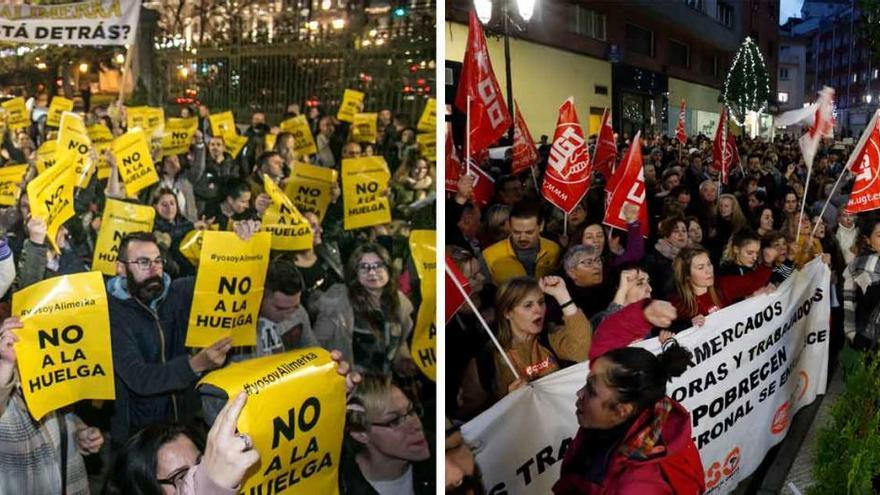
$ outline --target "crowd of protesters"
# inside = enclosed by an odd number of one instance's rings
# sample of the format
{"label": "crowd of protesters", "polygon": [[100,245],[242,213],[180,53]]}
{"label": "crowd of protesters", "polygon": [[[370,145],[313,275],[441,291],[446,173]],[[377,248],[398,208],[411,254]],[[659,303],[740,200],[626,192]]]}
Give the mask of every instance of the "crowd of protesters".
{"label": "crowd of protesters", "polygon": [[[236,433],[235,423],[245,403],[244,394],[216,402],[200,396],[195,386],[201,376],[228,363],[313,346],[327,348],[345,379],[349,396],[345,436],[339,480],[342,493],[377,494],[434,493],[433,463],[434,385],[421,374],[410,356],[409,345],[421,296],[407,238],[411,229],[434,229],[433,162],[420,154],[409,118],[383,109],[378,116],[378,137],[375,143],[354,143],[349,123],[337,121],[334,108],[307,107],[307,117],[319,150],[315,156],[299,156],[293,150],[293,136],[272,126],[263,111],[237,117],[251,120],[238,131],[249,139],[237,157],[228,154],[223,136],[212,135],[207,105],[180,108],[180,117],[199,116],[199,126],[187,154],[163,156],[157,139],[152,142],[159,182],[130,200],[121,194],[111,154],[111,179],[99,180],[95,174],[87,186],[74,192],[76,213],[57,233],[58,254],[47,246],[47,220],[31,214],[24,184],[17,205],[1,211],[0,286],[2,293],[0,347],[0,493],[86,494],[99,485],[104,493],[237,493],[247,469],[259,459],[245,433]],[[263,173],[284,189],[295,161],[339,170],[343,159],[369,155],[384,157],[393,178],[388,187],[393,213],[391,224],[344,231],[339,183],[322,223],[314,212],[302,210],[314,233],[313,247],[299,251],[272,251],[258,320],[256,347],[233,347],[229,338],[199,350],[184,347],[197,267],[180,253],[182,238],[195,229],[233,230],[245,241],[259,230],[261,215],[272,201],[263,189]],[[13,292],[50,277],[89,271],[107,197],[153,206],[157,212],[153,231],[128,234],[120,243],[116,277],[106,277],[116,390],[116,401],[84,401],[35,421],[26,408],[15,363],[20,319],[9,315]],[[47,97],[30,100],[31,126],[3,134],[2,164],[29,163],[26,181],[34,179],[35,150],[58,132],[45,124]],[[103,123],[117,136],[126,132],[125,107],[92,107],[88,114],[75,107],[87,124]],[[281,120],[299,115],[301,106],[293,103]],[[277,134],[273,150],[264,146],[268,133]],[[106,455],[83,458],[103,450]]]}
{"label": "crowd of protesters", "polygon": [[[638,207],[629,204],[620,213],[629,226],[625,231],[604,226],[607,177],[594,172],[588,192],[568,216],[544,199],[539,191],[550,148],[545,135],[538,146],[539,163],[517,175],[510,175],[511,160],[489,160],[479,165],[495,179],[493,198],[481,208],[475,200],[474,178],[463,173],[446,199],[447,253],[469,285],[472,299],[503,350],[503,355],[492,341],[469,305],[462,305],[446,325],[447,357],[447,446],[460,443],[457,427],[525,383],[589,358],[592,372],[585,388],[578,395],[578,419],[581,429],[566,455],[556,493],[628,493],[627,487],[653,493],[699,493],[703,474],[691,441],[686,411],[664,395],[665,383],[652,383],[642,372],[669,378],[681,373],[689,358],[673,337],[678,331],[703,326],[707,315],[751,296],[771,292],[797,269],[819,256],[830,267],[832,284],[832,357],[847,342],[858,350],[877,348],[880,324],[877,317],[880,298],[880,217],[869,212],[855,216],[844,211],[854,176],[844,169],[853,144],[829,140],[821,144],[807,185],[807,169],[795,138],[782,134],[773,139],[736,137],[741,163],[733,163],[726,185],[722,184],[712,156],[712,141],[703,135],[690,137],[684,146],[666,135],[642,137],[644,183],[650,235],[642,238]],[[662,463],[641,469],[638,454],[656,438],[658,420],[669,448]],[[470,493],[480,493],[478,471],[469,460],[469,470],[453,466],[455,490],[467,485]],[[657,336],[667,349],[658,362],[641,350],[626,348],[630,343]],[[631,144],[630,135],[615,135],[618,163]],[[839,174],[846,174],[833,194],[832,187]],[[588,140],[592,157],[596,136]],[[806,194],[804,214],[799,210]]]}

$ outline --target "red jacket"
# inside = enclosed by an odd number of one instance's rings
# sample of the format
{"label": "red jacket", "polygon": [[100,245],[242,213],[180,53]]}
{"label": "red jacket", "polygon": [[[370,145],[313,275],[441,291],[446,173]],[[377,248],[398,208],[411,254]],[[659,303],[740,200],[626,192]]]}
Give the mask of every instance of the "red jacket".
{"label": "red jacket", "polygon": [[[644,411],[631,426],[620,445],[615,447],[603,480],[600,484],[592,483],[580,470],[575,461],[579,457],[579,451],[590,442],[589,430],[580,429],[565,455],[561,469],[561,479],[552,487],[555,495],[690,495],[705,493],[704,469],[697,449],[691,437],[691,418],[687,410],[678,403],[667,397],[658,402],[658,406],[663,403],[672,404],[668,416],[659,425],[659,429],[651,431],[659,408]],[[644,449],[642,443],[647,439],[655,440],[659,431],[659,439],[653,453],[645,459],[634,453],[627,455],[621,451],[637,452]]]}
{"label": "red jacket", "polygon": [[628,305],[605,318],[598,326],[593,336],[588,358],[591,363],[601,356],[613,349],[626,347],[638,340],[645,338],[653,326],[644,318],[643,309],[650,300],[646,299]]}
{"label": "red jacket", "polygon": [[670,301],[676,308],[678,312],[678,319],[685,319],[689,320],[699,314],[705,316],[747,297],[759,289],[767,285],[773,273],[771,269],[762,265],[752,271],[743,275],[729,275],[717,277],[715,287],[719,300],[719,304],[715,303],[708,292],[697,297],[698,312],[694,314],[688,314],[681,300],[677,294],[671,297]]}

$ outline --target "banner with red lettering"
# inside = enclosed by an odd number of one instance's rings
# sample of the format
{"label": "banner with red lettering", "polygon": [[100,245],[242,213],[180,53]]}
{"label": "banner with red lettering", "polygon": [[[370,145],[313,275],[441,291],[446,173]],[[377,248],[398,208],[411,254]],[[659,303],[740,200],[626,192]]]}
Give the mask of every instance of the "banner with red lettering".
{"label": "banner with red lettering", "polygon": [[634,208],[638,208],[638,219],[643,237],[647,238],[650,233],[650,229],[644,180],[643,159],[641,149],[640,130],[634,138],[630,151],[626,156],[626,160],[621,163],[622,174],[608,200],[603,221],[605,225],[624,230],[628,228],[627,216],[625,212]]}
{"label": "banner with red lettering", "polygon": [[873,210],[880,208],[880,156],[880,121],[878,117],[880,109],[874,115],[869,125],[865,130],[852,156],[856,158],[850,164],[851,170],[856,176],[845,210],[853,214]]}
{"label": "banner with red lettering", "polygon": [[686,122],[685,123],[686,113],[686,103],[684,98],[682,98],[680,107],[679,116],[676,132],[676,138],[682,146],[686,144],[687,140],[686,127],[685,128]]}
{"label": "banner with red lettering", "polygon": [[583,197],[589,187],[591,170],[589,154],[583,132],[578,120],[574,103],[573,97],[569,97],[560,108],[556,130],[541,191],[545,199],[566,213],[571,213]]}
{"label": "banner with red lettering", "polygon": [[511,125],[511,117],[503,98],[492,68],[482,28],[474,12],[470,12],[467,46],[460,77],[460,81],[454,105],[462,112],[470,112],[470,123],[468,131],[470,138],[470,156],[477,155],[494,143],[507,132]]}
{"label": "banner with red lettering", "polygon": [[512,153],[512,174],[517,174],[522,171],[529,169],[538,162],[539,158],[534,141],[520,112],[518,104],[514,101],[515,110],[514,131],[514,141]]}
{"label": "banner with red lettering", "polygon": [[593,167],[594,171],[602,174],[606,181],[606,191],[610,192],[611,188],[609,186],[613,173],[617,156],[617,149],[615,137],[610,118],[610,110],[606,108],[604,111],[598,135],[594,152]]}
{"label": "banner with red lettering", "polygon": [[464,166],[459,158],[458,153],[453,140],[453,136],[451,130],[447,129],[446,135],[445,156],[445,190],[451,192],[457,192],[457,183],[460,177],[464,172]]}

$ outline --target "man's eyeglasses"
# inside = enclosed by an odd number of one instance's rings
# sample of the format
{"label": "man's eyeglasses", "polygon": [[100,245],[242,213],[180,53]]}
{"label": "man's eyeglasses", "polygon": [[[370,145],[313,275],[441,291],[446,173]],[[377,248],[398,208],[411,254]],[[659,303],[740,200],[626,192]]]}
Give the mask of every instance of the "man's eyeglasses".
{"label": "man's eyeglasses", "polygon": [[396,429],[402,425],[411,417],[416,417],[417,415],[413,403],[410,403],[407,408],[406,412],[401,415],[397,415],[392,419],[386,422],[375,422],[369,423],[373,426]]}
{"label": "man's eyeglasses", "polygon": [[374,263],[361,263],[357,265],[358,271],[363,274],[367,274],[373,271],[379,272],[387,270],[386,264],[382,262],[376,262]]}
{"label": "man's eyeglasses", "polygon": [[601,258],[582,258],[579,262],[579,264],[589,267],[592,266],[600,266],[604,263],[603,262]]}
{"label": "man's eyeglasses", "polygon": [[119,260],[123,263],[136,265],[139,269],[144,270],[149,270],[151,266],[155,266],[162,267],[164,264],[164,260],[161,256],[151,260],[151,259],[145,257],[141,257],[134,260]]}

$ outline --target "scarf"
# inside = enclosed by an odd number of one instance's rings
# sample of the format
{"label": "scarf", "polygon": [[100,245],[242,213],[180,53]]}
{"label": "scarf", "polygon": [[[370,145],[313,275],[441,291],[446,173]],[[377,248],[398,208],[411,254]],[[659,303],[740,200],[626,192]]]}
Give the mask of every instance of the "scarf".
{"label": "scarf", "polygon": [[655,248],[661,255],[673,261],[681,249],[672,244],[664,238],[660,238],[655,245]]}
{"label": "scarf", "polygon": [[649,424],[635,435],[626,443],[619,448],[618,453],[630,459],[645,460],[665,452],[665,446],[660,442],[662,430],[669,415],[673,407],[671,399],[666,396],[656,403],[654,407],[652,420]]}

